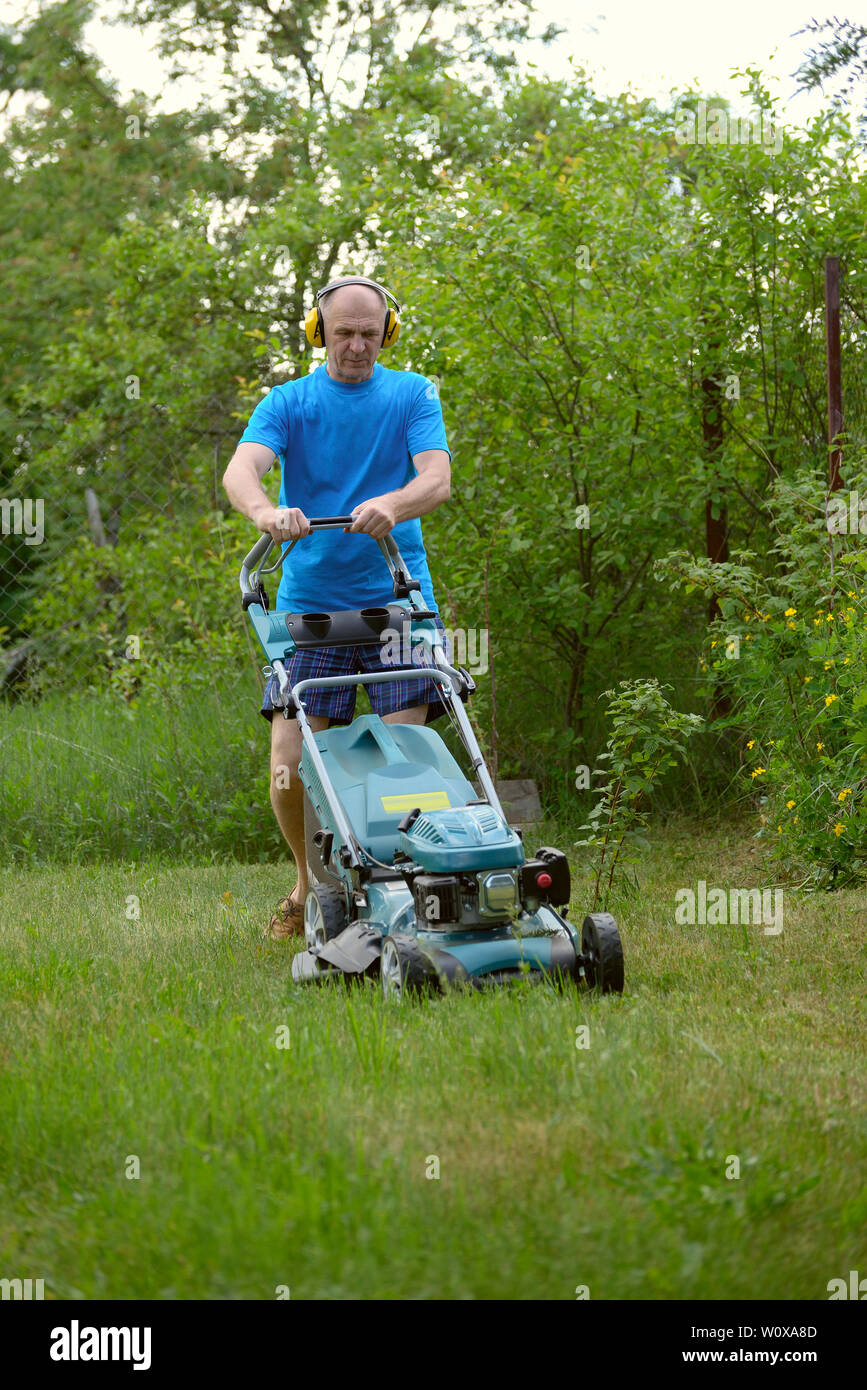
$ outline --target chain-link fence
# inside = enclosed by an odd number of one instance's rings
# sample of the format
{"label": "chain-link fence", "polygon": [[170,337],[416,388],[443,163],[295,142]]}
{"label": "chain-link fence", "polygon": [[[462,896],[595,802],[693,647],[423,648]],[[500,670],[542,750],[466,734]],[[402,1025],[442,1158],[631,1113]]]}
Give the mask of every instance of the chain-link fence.
{"label": "chain-link fence", "polygon": [[[214,423],[187,424],[174,419],[167,407],[137,403],[113,428],[91,431],[86,414],[67,419],[0,415],[0,689],[32,677],[35,668],[89,630],[125,639],[130,619],[124,597],[128,589],[138,628],[151,619],[141,599],[148,594],[148,574],[135,572],[135,541],[141,540],[142,565],[150,566],[154,608],[165,600],[166,584],[158,582],[157,568],[181,565],[184,548],[194,549],[226,523],[228,507],[220,479],[243,428],[243,421],[217,417]],[[179,573],[176,587],[179,599],[189,578]],[[172,539],[172,546],[154,548],[159,534]]]}

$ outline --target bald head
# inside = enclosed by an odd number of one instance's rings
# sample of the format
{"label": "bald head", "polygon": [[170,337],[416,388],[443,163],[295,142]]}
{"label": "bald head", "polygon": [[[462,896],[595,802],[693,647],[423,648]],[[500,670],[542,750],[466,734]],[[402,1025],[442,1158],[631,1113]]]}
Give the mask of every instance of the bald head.
{"label": "bald head", "polygon": [[[319,303],[326,321],[335,310],[345,313],[363,314],[382,310],[380,317],[384,317],[384,312],[387,308],[386,296],[379,290],[371,286],[348,283],[342,286],[339,281],[337,287],[320,297]],[[342,277],[350,282],[352,277]]]}
{"label": "bald head", "polygon": [[382,341],[387,303],[383,293],[372,286],[353,284],[339,285],[319,299],[325,327],[325,343],[328,351],[327,370],[331,377],[345,384],[359,384],[371,376]]}

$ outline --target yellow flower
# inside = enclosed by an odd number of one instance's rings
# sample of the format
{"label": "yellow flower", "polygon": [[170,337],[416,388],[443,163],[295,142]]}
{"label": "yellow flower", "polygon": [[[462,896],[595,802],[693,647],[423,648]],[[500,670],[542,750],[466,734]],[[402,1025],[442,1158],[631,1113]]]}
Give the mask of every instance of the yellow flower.
{"label": "yellow flower", "polygon": [[804,679],[804,683],[808,683],[812,681],[813,677],[811,676],[805,676]]}
{"label": "yellow flower", "polygon": [[824,663],[824,669],[829,670],[834,664],[833,660],[829,660]]}
{"label": "yellow flower", "polygon": [[833,828],[835,834],[838,838],[842,834],[844,830],[844,826],[841,822],[837,822]]}
{"label": "yellow flower", "polygon": [[838,802],[844,802],[847,796],[851,794],[852,790],[851,788],[844,788],[838,795]]}
{"label": "yellow flower", "polygon": [[782,834],[782,828],[779,824],[778,827],[778,833]]}
{"label": "yellow flower", "polygon": [[825,702],[827,708],[830,704],[838,700],[839,698],[836,694],[832,694],[825,697]]}
{"label": "yellow flower", "polygon": [[817,742],[817,748],[820,752],[824,747],[824,746],[823,742]]}
{"label": "yellow flower", "polygon": [[794,817],[793,820],[793,825],[798,823],[799,819],[798,817]]}
{"label": "yellow flower", "polygon": [[796,630],[796,626],[797,625],[790,621],[787,624],[787,628],[791,629],[792,630]]}
{"label": "yellow flower", "polygon": [[756,741],[757,740],[753,739],[747,742],[747,748],[751,750],[754,746]]}
{"label": "yellow flower", "polygon": [[758,767],[750,774],[753,779],[762,774],[767,770],[762,767]]}
{"label": "yellow flower", "polygon": [[796,802],[794,800],[790,800],[786,803],[787,809],[791,809],[795,806]]}
{"label": "yellow flower", "polygon": [[797,615],[797,609],[791,607],[785,610],[784,616],[788,618]]}

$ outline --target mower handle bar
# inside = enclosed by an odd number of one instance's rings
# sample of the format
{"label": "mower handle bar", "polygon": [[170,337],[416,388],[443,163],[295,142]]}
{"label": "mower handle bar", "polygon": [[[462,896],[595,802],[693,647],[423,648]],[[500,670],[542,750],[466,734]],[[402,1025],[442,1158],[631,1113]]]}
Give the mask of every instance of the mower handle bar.
{"label": "mower handle bar", "polygon": [[[261,574],[273,572],[285,559],[300,537],[291,540],[274,564],[263,570],[262,565],[275,543],[270,532],[263,532],[245,557],[240,571],[240,587],[243,598],[249,600],[257,598]],[[392,535],[388,533],[385,537],[377,539],[389,569],[394,577],[408,578],[405,562]],[[353,524],[356,518],[352,515],[342,516],[328,516],[308,519],[311,531],[315,529],[345,529]],[[255,577],[255,586],[251,575]]]}

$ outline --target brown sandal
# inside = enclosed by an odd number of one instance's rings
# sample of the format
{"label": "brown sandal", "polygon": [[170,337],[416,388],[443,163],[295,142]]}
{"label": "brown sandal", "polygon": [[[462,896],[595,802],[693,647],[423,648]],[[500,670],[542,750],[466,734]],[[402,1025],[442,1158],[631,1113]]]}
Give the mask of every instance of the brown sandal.
{"label": "brown sandal", "polygon": [[272,916],[265,934],[275,940],[286,940],[294,936],[304,936],[304,909],[303,904],[297,904],[291,895],[279,903],[276,912]]}

